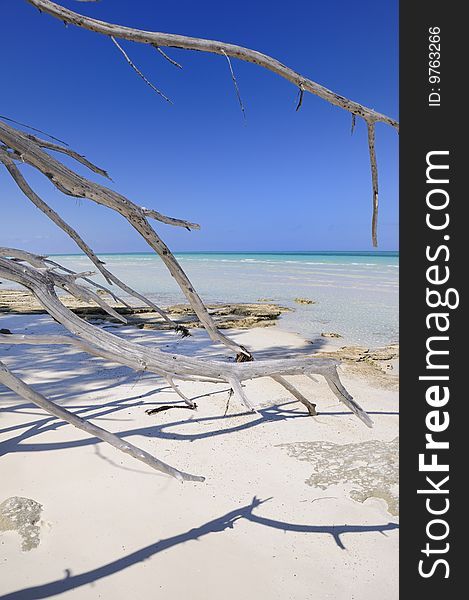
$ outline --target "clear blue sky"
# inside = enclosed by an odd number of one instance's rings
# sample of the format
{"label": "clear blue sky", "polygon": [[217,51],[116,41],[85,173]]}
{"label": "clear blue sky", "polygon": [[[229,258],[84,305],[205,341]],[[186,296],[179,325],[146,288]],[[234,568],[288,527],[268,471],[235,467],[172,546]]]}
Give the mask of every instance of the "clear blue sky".
{"label": "clear blue sky", "polygon": [[[202,230],[192,232],[157,224],[158,231],[173,250],[328,250],[371,249],[371,182],[365,124],[359,120],[352,137],[350,114],[306,93],[301,110],[295,113],[297,90],[287,81],[254,65],[233,61],[247,116],[244,124],[225,57],[170,49],[166,51],[185,67],[176,69],[150,47],[122,41],[123,47],[148,78],[173,100],[174,106],[163,101],[131,70],[110,39],[62,23],[38,11],[22,0],[1,2],[2,44],[9,57],[0,64],[2,87],[1,114],[35,126],[67,141],[73,148],[110,172],[116,189],[138,203],[170,215],[201,223]],[[393,117],[398,118],[398,0],[317,1],[240,0],[233,4],[213,0],[157,2],[150,0],[104,0],[96,4],[63,0],[62,5],[101,19],[141,28],[223,40],[261,50],[331,89]],[[99,252],[146,251],[147,246],[121,217],[86,200],[79,201],[57,192],[50,183],[27,166],[20,167],[32,186]],[[42,252],[75,252],[77,247],[25,198],[1,168],[0,244]],[[398,243],[398,135],[390,128],[380,123],[376,130],[380,181],[380,250],[395,250]]]}

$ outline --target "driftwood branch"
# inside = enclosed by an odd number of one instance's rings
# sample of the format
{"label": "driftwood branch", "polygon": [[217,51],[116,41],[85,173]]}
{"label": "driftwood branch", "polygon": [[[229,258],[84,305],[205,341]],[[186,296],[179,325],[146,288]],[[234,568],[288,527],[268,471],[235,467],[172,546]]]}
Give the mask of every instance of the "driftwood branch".
{"label": "driftwood branch", "polygon": [[[248,48],[219,41],[197,38],[175,34],[139,30],[98,20],[76,13],[49,0],[25,0],[41,11],[70,24],[111,37],[116,44],[115,38],[124,39],[157,47],[172,47],[224,55],[228,60],[237,91],[239,100],[244,114],[244,108],[242,104],[229,57],[235,58],[258,65],[280,76],[294,84],[300,91],[299,101],[297,107],[297,111],[302,104],[304,92],[312,93],[328,102],[349,112],[354,116],[362,117],[366,122],[368,127],[369,147],[373,186],[373,226],[372,233],[373,245],[377,246],[377,174],[376,159],[374,147],[374,123],[382,122],[394,128],[398,131],[400,126],[396,120],[375,111],[336,93],[293,70],[272,57]],[[136,69],[149,85],[148,80]],[[370,141],[370,134],[373,138],[373,145]],[[129,63],[136,68],[127,57]],[[154,89],[160,94],[160,90]]]}
{"label": "driftwood branch", "polygon": [[[17,167],[19,161],[28,164],[46,176],[59,191],[76,198],[85,198],[120,213],[160,257],[182,290],[211,339],[222,343],[237,354],[235,362],[204,359],[165,352],[153,346],[144,346],[86,322],[63,305],[56,293],[58,287],[78,298],[97,304],[110,315],[125,322],[124,318],[96,292],[95,288],[107,291],[115,300],[121,301],[112,291],[94,282],[90,277],[94,272],[76,273],[45,257],[10,248],[0,248],[0,277],[27,288],[54,319],[65,327],[69,335],[26,336],[0,334],[0,344],[47,344],[70,345],[93,356],[129,367],[138,372],[148,372],[163,377],[189,408],[196,409],[195,402],[183,394],[176,381],[192,381],[228,384],[236,397],[250,411],[257,411],[242,382],[263,377],[270,377],[307,408],[309,415],[316,416],[316,405],[306,398],[287,377],[300,376],[317,381],[313,375],[322,376],[335,396],[358,418],[370,428],[373,422],[344,387],[339,378],[336,361],[316,356],[288,359],[253,361],[249,351],[218,331],[203,302],[174,256],[150,223],[149,219],[190,230],[199,228],[197,224],[164,215],[153,209],[140,206],[119,193],[83,177],[49,154],[46,150],[69,156],[95,173],[108,177],[106,172],[56,138],[51,142],[20,131],[0,120],[0,160],[25,196],[71,238],[88,257],[110,285],[114,284],[122,290],[151,306],[177,331],[183,329],[171,321],[164,311],[114,276],[75,230],[70,226],[33,191]],[[378,175],[375,146],[375,123],[382,122],[398,130],[398,122],[339,95],[292,70],[273,58],[250,49],[222,42],[164,33],[143,31],[106,23],[77,14],[48,0],[26,0],[39,9],[63,21],[110,37],[132,68],[159,94],[169,101],[139,70],[116,40],[123,39],[152,45],[175,66],[181,67],[161,50],[160,46],[202,51],[226,56],[243,115],[244,109],[231,61],[231,57],[256,64],[273,72],[293,83],[299,90],[297,110],[301,107],[305,91],[314,94],[352,114],[352,131],[358,115],[367,123],[373,194],[373,210],[372,231],[373,244],[377,245]],[[179,471],[112,434],[85,421],[39,394],[0,363],[0,382],[50,413],[105,441],[158,470],[183,480],[202,481],[203,478]]]}
{"label": "driftwood branch", "polygon": [[36,391],[16,376],[0,361],[0,382],[4,385],[23,398],[33,403],[54,416],[67,422],[91,435],[109,444],[119,450],[146,464],[156,470],[176,478],[181,481],[205,481],[204,477],[189,474],[179,470],[156,458],[147,452],[120,438],[116,435],[83,419],[71,412],[59,406]]}
{"label": "driftwood branch", "polygon": [[[244,390],[237,384],[250,379],[290,375],[322,375],[327,381],[335,395],[365,423],[371,427],[370,419],[345,390],[340,382],[337,372],[337,361],[315,357],[247,362],[223,362],[183,356],[173,353],[167,353],[153,347],[142,346],[89,324],[64,306],[56,296],[54,288],[62,282],[56,280],[56,274],[8,259],[0,258],[0,276],[28,288],[54,319],[60,323],[75,336],[92,348],[95,353],[119,363],[130,365],[136,370],[144,370],[175,379],[194,381],[200,380],[230,384],[242,401],[250,410],[254,409],[252,402],[246,400]],[[8,341],[12,336],[6,336]]]}
{"label": "driftwood branch", "polygon": [[16,120],[3,115],[0,115],[0,119],[10,122],[25,128],[42,134],[66,146],[68,146],[68,144],[64,141],[42,130]]}
{"label": "driftwood branch", "polygon": [[[0,148],[0,162],[2,162],[18,186],[23,192],[27,198],[61,229],[69,236],[86,255],[96,267],[108,283],[117,285],[122,290],[134,297],[140,300],[154,310],[174,329],[178,327],[159,306],[129,286],[118,278],[104,266],[104,262],[99,259],[94,252],[75,230],[64,221],[57,212],[47,205],[32,189],[28,184],[12,160],[15,157]],[[113,292],[107,289],[103,288],[110,293],[117,300],[122,302]]]}
{"label": "driftwood branch", "polygon": [[143,81],[165,100],[170,103],[172,102],[163,92],[154,86],[138,68],[129,57],[113,36],[110,36],[112,41],[115,45],[120,51],[128,63],[143,80]]}
{"label": "driftwood branch", "polygon": [[[219,331],[194,287],[170,250],[150,224],[147,217],[153,218],[170,225],[181,226],[191,229],[195,224],[163,215],[156,211],[139,206],[117,192],[89,180],[76,173],[45,152],[34,142],[21,132],[0,121],[0,141],[16,155],[17,159],[30,164],[46,176],[62,193],[79,198],[87,198],[119,213],[126,219],[160,257],[178,284],[213,341],[219,341],[238,355],[251,356],[249,352]],[[16,158],[13,154],[9,158]]]}
{"label": "driftwood branch", "polygon": [[235,89],[237,97],[244,119],[246,119],[246,114],[244,106],[237,81],[232,65],[231,61],[228,55],[223,50],[223,53],[227,60],[229,67],[232,79]]}
{"label": "driftwood branch", "polygon": [[288,391],[292,395],[303,404],[307,407],[308,413],[312,416],[317,416],[316,408],[316,404],[312,403],[306,398],[287,380],[283,377],[279,375],[275,375],[271,378],[278,383]]}
{"label": "driftwood branch", "polygon": [[[23,286],[30,290],[53,318],[67,329],[71,335],[53,335],[39,336],[0,334],[0,344],[16,345],[21,344],[71,345],[91,355],[130,367],[136,371],[145,371],[162,376],[184,401],[189,408],[196,408],[194,401],[186,397],[176,385],[175,380],[202,381],[217,383],[228,383],[238,398],[250,412],[256,412],[256,407],[249,399],[242,385],[243,381],[263,377],[270,377],[287,389],[294,397],[307,406],[310,415],[316,415],[315,405],[311,403],[286,379],[285,375],[320,375],[324,377],[332,391],[357,417],[371,428],[372,422],[368,416],[349,394],[340,381],[337,371],[337,362],[331,359],[305,358],[248,362],[227,362],[201,359],[164,352],[158,348],[145,346],[114,335],[85,321],[64,306],[56,295],[55,288],[60,287],[75,296],[96,303],[112,315],[119,317],[105,301],[89,289],[77,283],[78,278],[88,274],[60,274],[48,267],[45,258],[21,250],[2,248],[0,252],[0,277]],[[97,437],[156,469],[182,480],[201,481],[204,479],[179,471],[112,434],[89,423],[55,404],[39,394],[11,373],[4,365],[0,362],[0,382],[50,413]]]}
{"label": "driftwood branch", "polygon": [[372,241],[375,248],[378,244],[377,234],[378,216],[378,172],[375,147],[375,121],[366,121],[367,126],[369,151],[371,171],[372,178],[373,200],[372,229]]}
{"label": "driftwood branch", "polygon": [[159,46],[155,45],[154,44],[154,48],[169,62],[173,65],[180,69],[182,69],[183,68],[181,64],[180,64],[176,61],[167,55]]}
{"label": "driftwood branch", "polygon": [[109,174],[104,170],[90,162],[86,157],[78,153],[67,147],[44,140],[31,134],[27,134],[27,137],[43,148],[49,149],[63,154],[67,155],[85,166],[90,170],[110,180]]}
{"label": "driftwood branch", "polygon": [[[304,94],[304,88],[301,83],[299,88],[298,95],[298,100],[296,108],[296,113],[301,108],[303,100]],[[355,116],[354,114],[353,117]]]}
{"label": "driftwood branch", "polygon": [[72,11],[49,0],[25,0],[41,11],[70,24],[108,36],[160,47],[171,47],[225,55],[258,65],[288,80],[298,88],[302,85],[304,90],[320,97],[330,103],[366,119],[370,119],[376,122],[380,121],[398,129],[399,125],[397,121],[342,96],[307,78],[273,58],[254,50],[240,46],[219,41],[197,38],[175,34],[141,30],[109,23],[91,18]]}

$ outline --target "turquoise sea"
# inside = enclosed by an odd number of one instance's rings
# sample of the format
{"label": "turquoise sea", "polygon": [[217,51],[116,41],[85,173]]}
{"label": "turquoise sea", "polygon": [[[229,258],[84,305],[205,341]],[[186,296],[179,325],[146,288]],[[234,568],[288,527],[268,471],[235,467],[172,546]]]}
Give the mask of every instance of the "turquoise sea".
{"label": "turquoise sea", "polygon": [[[206,303],[227,302],[255,302],[262,298],[295,309],[281,318],[279,327],[299,333],[307,339],[314,339],[324,332],[337,332],[343,336],[344,344],[359,344],[373,347],[398,341],[398,306],[399,256],[397,252],[186,252],[175,254],[201,297]],[[158,256],[148,253],[110,254],[100,256],[110,270],[137,290],[149,296],[162,306],[186,301],[178,287]],[[61,255],[59,261],[65,266],[81,271],[94,269],[86,257],[74,255]],[[313,299],[317,304],[300,306],[293,300],[298,297]]]}

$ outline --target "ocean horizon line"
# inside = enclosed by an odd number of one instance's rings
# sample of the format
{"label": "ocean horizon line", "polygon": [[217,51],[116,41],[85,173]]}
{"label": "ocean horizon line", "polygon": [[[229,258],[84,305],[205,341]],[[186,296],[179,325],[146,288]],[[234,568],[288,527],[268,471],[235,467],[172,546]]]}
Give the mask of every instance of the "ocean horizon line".
{"label": "ocean horizon line", "polygon": [[[399,256],[399,250],[386,250],[382,251],[366,250],[287,250],[283,251],[279,250],[185,250],[181,251],[173,251],[174,255],[187,254],[249,254],[284,255],[288,254],[293,255],[320,255],[339,256],[343,255],[368,256]],[[122,251],[118,252],[103,251],[95,253],[98,255],[114,256],[127,255],[158,255],[153,251]],[[57,253],[50,253],[49,256],[82,256],[84,253],[76,253],[59,252]]]}
{"label": "ocean horizon line", "polygon": [[[194,251],[176,252],[175,255],[206,304],[227,303],[252,303],[269,301],[289,309],[279,321],[279,327],[315,339],[324,331],[338,332],[345,344],[379,347],[398,341],[398,307],[399,253],[395,251],[338,250],[334,251],[226,251]],[[185,298],[174,279],[168,272],[163,262],[156,253],[147,251],[126,253],[99,253],[99,257],[114,274],[134,289],[161,306],[168,306],[184,302]],[[55,255],[55,261],[76,272],[94,270],[85,254]],[[312,302],[304,305],[297,303],[298,297]],[[96,282],[106,283],[98,273]]]}

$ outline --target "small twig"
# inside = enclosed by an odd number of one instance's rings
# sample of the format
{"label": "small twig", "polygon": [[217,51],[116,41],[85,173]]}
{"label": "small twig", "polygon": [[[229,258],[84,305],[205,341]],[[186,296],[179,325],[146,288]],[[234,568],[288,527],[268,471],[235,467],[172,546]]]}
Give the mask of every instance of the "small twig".
{"label": "small twig", "polygon": [[163,405],[165,406],[156,407],[152,409],[149,409],[145,410],[145,413],[150,416],[158,413],[172,409],[187,409],[194,410],[193,407],[188,406],[172,405]]}
{"label": "small twig", "polygon": [[351,131],[351,135],[353,135],[356,123],[356,116],[353,112],[352,114],[352,118]]}
{"label": "small twig", "polygon": [[182,65],[177,62],[170,57],[158,46],[154,44],[153,45],[153,46],[165,59],[178,68],[181,69],[183,68]]}
{"label": "small twig", "polygon": [[299,110],[302,104],[303,100],[304,92],[304,88],[302,84],[300,84],[299,87],[298,97],[298,101],[296,109],[296,113]]}
{"label": "small twig", "polygon": [[235,88],[237,96],[243,116],[246,121],[246,115],[245,110],[240,93],[240,92],[234,72],[232,66],[231,61],[229,57],[223,49],[222,50],[222,51],[227,60],[230,69],[231,75]]}
{"label": "small twig", "polygon": [[225,417],[227,414],[231,398],[234,393],[234,390],[231,388],[228,393],[227,403],[226,404],[225,411],[223,416]]}
{"label": "small twig", "polygon": [[41,133],[52,139],[53,139],[64,145],[68,146],[70,144],[68,144],[64,141],[49,134],[41,130],[20,122],[2,115],[0,115],[0,119],[2,119],[16,124],[29,129],[36,132]]}
{"label": "small twig", "polygon": [[121,52],[128,63],[135,71],[145,82],[148,85],[158,94],[164,99],[168,102],[172,104],[172,101],[162,92],[151,83],[145,76],[136,66],[131,60],[124,50],[115,39],[113,36],[110,36],[111,39],[116,46]]}

